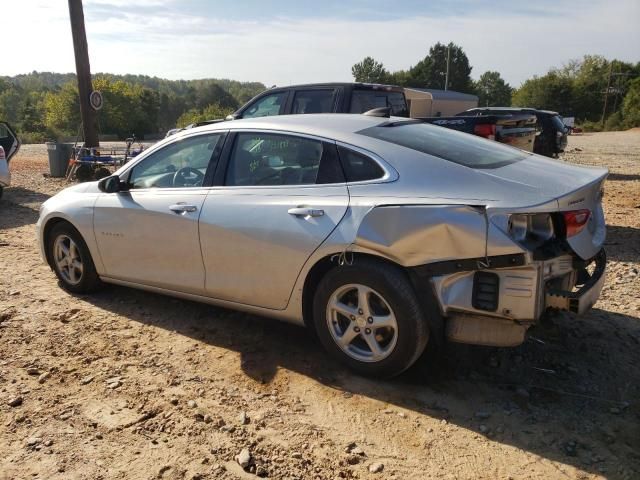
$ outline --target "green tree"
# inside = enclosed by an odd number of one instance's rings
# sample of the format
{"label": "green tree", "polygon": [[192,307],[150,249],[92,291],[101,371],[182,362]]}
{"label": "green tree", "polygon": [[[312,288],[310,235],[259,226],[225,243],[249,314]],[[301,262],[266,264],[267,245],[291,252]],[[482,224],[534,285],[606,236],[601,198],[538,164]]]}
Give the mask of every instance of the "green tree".
{"label": "green tree", "polygon": [[499,72],[495,71],[487,71],[481,75],[478,81],[474,83],[474,89],[479,98],[479,106],[510,106],[513,88],[501,78]]}
{"label": "green tree", "polygon": [[44,99],[45,115],[44,122],[46,127],[53,132],[76,133],[81,123],[80,116],[79,96],[77,87],[74,81],[64,84],[57,92],[48,92]]}
{"label": "green tree", "polygon": [[399,70],[391,73],[388,73],[384,82],[389,84],[401,86],[409,86],[411,78],[409,70]]}
{"label": "green tree", "polygon": [[44,105],[44,94],[39,92],[30,92],[26,97],[20,113],[21,119],[19,127],[21,132],[45,132],[45,127],[44,120],[45,116]]}
{"label": "green tree", "polygon": [[541,77],[535,76],[531,79],[525,81],[520,88],[515,91],[512,97],[512,105],[522,107],[526,107],[555,110],[562,114],[567,114],[572,112],[574,103],[573,98],[573,84],[572,80],[558,73],[558,71],[552,71]]}
{"label": "green tree", "polygon": [[622,110],[623,114],[623,124],[624,128],[640,127],[640,76],[630,82],[629,89],[624,98]]}
{"label": "green tree", "polygon": [[445,83],[447,68],[447,58],[449,55],[449,70],[448,89],[468,93],[473,93],[473,82],[470,76],[472,68],[464,51],[461,47],[452,43],[445,45],[439,42],[430,48],[428,55],[409,70],[410,78],[408,82],[409,86],[430,88],[437,89],[445,89]]}
{"label": "green tree", "polygon": [[20,112],[22,108],[24,100],[22,90],[14,85],[10,85],[0,93],[0,118],[5,121],[9,122],[10,124],[17,125],[20,123]]}
{"label": "green tree", "polygon": [[177,120],[176,125],[179,128],[183,128],[191,124],[209,120],[223,119],[235,110],[231,108],[221,106],[218,104],[212,104],[201,110],[195,108],[183,113]]}
{"label": "green tree", "polygon": [[384,83],[387,81],[388,73],[383,64],[375,60],[371,57],[367,56],[360,62],[353,65],[351,71],[356,82],[377,83]]}
{"label": "green tree", "polygon": [[204,109],[213,104],[217,104],[224,108],[230,108],[236,110],[239,106],[238,101],[229,93],[214,81],[202,81],[196,84],[194,90],[195,108],[200,109]]}

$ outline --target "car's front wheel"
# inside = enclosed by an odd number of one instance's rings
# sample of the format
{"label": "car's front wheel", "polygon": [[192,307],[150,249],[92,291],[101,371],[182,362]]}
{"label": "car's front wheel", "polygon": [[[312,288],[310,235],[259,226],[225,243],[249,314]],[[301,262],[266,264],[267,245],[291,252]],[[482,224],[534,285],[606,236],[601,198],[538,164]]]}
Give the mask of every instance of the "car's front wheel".
{"label": "car's front wheel", "polygon": [[51,265],[63,288],[74,293],[86,293],[96,290],[101,284],[88,248],[79,232],[71,224],[64,222],[60,222],[53,227],[48,237],[48,255]]}
{"label": "car's front wheel", "polygon": [[418,300],[407,276],[400,268],[367,258],[356,258],[354,264],[337,267],[327,273],[318,286],[314,299],[314,324],[320,340],[329,353],[361,374],[379,377],[391,377],[399,374],[411,366],[424,350],[429,336],[429,329]]}

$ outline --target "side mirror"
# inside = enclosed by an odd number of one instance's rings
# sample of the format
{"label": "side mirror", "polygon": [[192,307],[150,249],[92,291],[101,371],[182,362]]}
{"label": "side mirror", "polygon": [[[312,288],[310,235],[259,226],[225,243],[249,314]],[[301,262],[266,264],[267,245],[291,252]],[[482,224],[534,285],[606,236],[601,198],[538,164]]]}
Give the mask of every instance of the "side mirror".
{"label": "side mirror", "polygon": [[240,118],[240,115],[236,113],[234,113],[227,115],[225,118],[226,121],[233,120]]}
{"label": "side mirror", "polygon": [[112,176],[106,177],[99,181],[98,186],[99,190],[105,193],[115,193],[121,191],[127,190],[125,183],[121,181],[118,175],[110,175]]}

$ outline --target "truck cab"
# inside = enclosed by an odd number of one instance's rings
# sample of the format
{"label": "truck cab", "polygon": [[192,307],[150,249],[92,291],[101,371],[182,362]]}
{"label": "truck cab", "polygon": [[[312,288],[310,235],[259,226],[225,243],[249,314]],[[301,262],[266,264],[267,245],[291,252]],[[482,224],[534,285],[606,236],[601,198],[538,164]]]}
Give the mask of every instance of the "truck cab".
{"label": "truck cab", "polygon": [[409,114],[403,88],[389,85],[360,83],[327,83],[325,84],[311,84],[274,88],[268,90],[255,97],[237,111],[227,117],[229,119],[252,118],[266,116],[292,114],[330,113],[363,113],[373,109],[387,107],[391,110],[390,115],[408,118]]}

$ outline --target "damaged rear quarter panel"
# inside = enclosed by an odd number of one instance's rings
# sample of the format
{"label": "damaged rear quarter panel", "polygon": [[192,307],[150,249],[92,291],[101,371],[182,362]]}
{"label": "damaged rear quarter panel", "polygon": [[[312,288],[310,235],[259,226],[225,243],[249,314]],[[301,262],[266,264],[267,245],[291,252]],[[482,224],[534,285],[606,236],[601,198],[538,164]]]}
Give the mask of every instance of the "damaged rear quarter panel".
{"label": "damaged rear quarter panel", "polygon": [[412,205],[396,206],[376,206],[366,214],[357,231],[355,244],[369,251],[374,251],[404,266],[415,266],[440,261],[519,253],[523,250],[492,224],[488,223],[483,208],[461,205]]}

